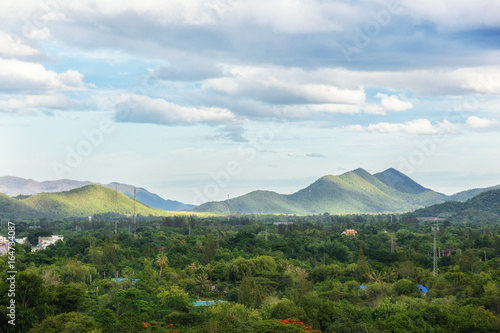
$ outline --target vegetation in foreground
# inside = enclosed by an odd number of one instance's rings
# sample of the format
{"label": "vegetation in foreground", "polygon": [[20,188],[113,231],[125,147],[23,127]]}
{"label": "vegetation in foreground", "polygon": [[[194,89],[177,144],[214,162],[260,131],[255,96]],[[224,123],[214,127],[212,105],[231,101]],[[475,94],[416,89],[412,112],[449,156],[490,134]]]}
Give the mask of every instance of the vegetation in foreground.
{"label": "vegetation in foreground", "polygon": [[[387,216],[331,216],[326,214],[305,217],[287,216],[232,216],[230,222],[221,218],[170,217],[140,221],[136,238],[129,219],[119,222],[118,245],[114,241],[114,223],[108,220],[24,223],[16,222],[17,237],[26,236],[31,243],[36,243],[38,237],[61,233],[66,238],[42,251],[30,252],[30,246],[16,245],[16,327],[7,323],[7,256],[0,257],[1,332],[323,332],[497,332],[500,328],[500,231],[498,219],[476,223],[460,223],[440,222],[436,246],[441,250],[452,249],[438,259],[439,276],[433,277],[433,236],[430,222],[420,221],[411,215]],[[340,235],[345,229],[356,229],[358,236]],[[206,306],[194,306],[199,301],[225,301]],[[279,221],[293,222],[293,225],[273,225]],[[6,235],[6,223],[2,220],[1,234]],[[418,285],[429,290],[425,294]],[[115,277],[127,279],[113,281]]]}

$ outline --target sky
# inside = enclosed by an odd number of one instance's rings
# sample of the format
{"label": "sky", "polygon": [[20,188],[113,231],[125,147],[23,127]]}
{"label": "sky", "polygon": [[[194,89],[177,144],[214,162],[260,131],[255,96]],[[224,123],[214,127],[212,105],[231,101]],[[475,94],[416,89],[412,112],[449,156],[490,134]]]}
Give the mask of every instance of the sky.
{"label": "sky", "polygon": [[424,0],[357,1],[353,0],[140,0],[122,1],[100,0],[1,0],[0,11],[0,175],[34,179],[38,181],[62,179],[88,180],[102,183],[119,182],[145,188],[167,199],[196,204],[238,196],[259,189],[291,194],[328,174],[337,175],[360,167],[373,174],[394,167],[426,187],[449,195],[463,190],[500,184],[500,1]]}

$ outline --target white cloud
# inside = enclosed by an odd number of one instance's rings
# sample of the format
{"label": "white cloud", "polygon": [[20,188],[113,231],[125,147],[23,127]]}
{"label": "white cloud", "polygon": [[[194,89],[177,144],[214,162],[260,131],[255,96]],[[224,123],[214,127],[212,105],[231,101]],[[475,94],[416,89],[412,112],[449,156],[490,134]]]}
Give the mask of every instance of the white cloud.
{"label": "white cloud", "polygon": [[318,78],[315,73],[309,73],[301,69],[293,68],[287,69],[275,67],[235,67],[229,72],[227,77],[207,80],[203,87],[204,89],[221,92],[229,95],[238,96],[243,96],[270,103],[285,104],[363,104],[365,101],[365,94],[363,88],[359,87],[352,89],[340,88],[334,85],[323,82],[325,78]]}
{"label": "white cloud", "polygon": [[398,91],[412,91],[415,95],[426,96],[451,96],[467,94],[500,94],[500,66],[485,66],[483,67],[467,67],[451,69],[447,69],[396,71],[361,71],[342,68],[322,68],[311,71],[302,71],[295,69],[288,69],[290,73],[300,74],[303,80],[310,80],[325,84],[333,85],[341,89],[356,89],[360,87],[369,88],[382,88]]}
{"label": "white cloud", "polygon": [[40,64],[15,60],[0,59],[0,89],[5,91],[16,90],[28,91],[33,90],[81,90],[87,88],[83,82],[83,74],[72,69],[62,73],[57,73],[51,70],[47,70]]}
{"label": "white cloud", "polygon": [[7,56],[15,57],[22,56],[20,57],[27,56],[31,56],[35,55],[40,54],[40,51],[26,44],[22,41],[20,39],[11,37],[7,32],[0,30],[0,55]]}
{"label": "white cloud", "polygon": [[430,135],[433,134],[456,134],[458,130],[456,126],[445,120],[442,122],[437,122],[433,125],[428,119],[418,119],[414,120],[401,123],[394,123],[382,122],[368,125],[366,128],[359,125],[353,125],[345,128],[352,130],[359,131],[365,129],[371,132],[375,132],[387,134],[392,133],[422,134]]}
{"label": "white cloud", "polygon": [[116,116],[118,121],[125,122],[150,123],[167,125],[182,124],[207,123],[218,124],[230,122],[235,118],[234,114],[229,110],[215,107],[202,107],[198,108],[181,106],[167,101],[163,99],[155,99],[147,96],[128,94],[124,94],[118,98],[116,105],[118,111]]}
{"label": "white cloud", "polygon": [[255,22],[259,25],[270,28],[275,31],[286,33],[307,33],[337,31],[343,29],[337,20],[332,17],[340,18],[345,14],[354,12],[352,6],[340,3],[332,2],[323,2],[307,0],[297,0],[293,1],[285,0],[267,1],[263,0],[245,1],[236,1],[218,0],[222,2],[231,2],[236,4],[235,16],[246,21]]}
{"label": "white cloud", "polygon": [[14,99],[0,100],[0,111],[10,111],[22,109],[27,108],[41,108],[62,109],[67,108],[72,106],[73,104],[66,96],[59,94],[55,95],[34,95],[26,96],[20,99]]}
{"label": "white cloud", "polygon": [[38,39],[40,40],[49,38],[51,35],[50,30],[46,27],[45,27],[41,29],[31,30],[28,32],[27,37],[31,39]]}
{"label": "white cloud", "polygon": [[498,14],[500,11],[500,2],[488,0],[477,0],[473,1],[465,0],[441,0],[437,2],[432,0],[422,0],[417,2],[410,0],[401,0],[402,6],[408,14],[415,18],[419,22],[425,21],[434,23],[439,27],[444,29],[461,30],[486,27],[500,27],[500,17]]}
{"label": "white cloud", "polygon": [[500,129],[500,123],[497,119],[492,119],[482,118],[474,116],[470,116],[466,121],[466,124],[468,128],[475,130],[495,130]]}
{"label": "white cloud", "polygon": [[389,96],[381,93],[379,93],[374,97],[382,99],[381,100],[381,105],[385,110],[390,111],[404,111],[413,108],[413,104],[411,102],[405,101],[400,100],[398,96],[394,95]]}

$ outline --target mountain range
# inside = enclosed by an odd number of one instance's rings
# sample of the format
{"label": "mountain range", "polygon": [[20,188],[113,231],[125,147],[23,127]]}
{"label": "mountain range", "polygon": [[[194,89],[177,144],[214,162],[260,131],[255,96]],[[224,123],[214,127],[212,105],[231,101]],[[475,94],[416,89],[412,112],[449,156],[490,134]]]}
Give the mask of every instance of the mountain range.
{"label": "mountain range", "polygon": [[[391,168],[373,175],[362,169],[350,171],[338,176],[329,175],[322,177],[307,187],[289,195],[285,195],[269,191],[254,191],[239,197],[230,200],[230,211],[239,213],[288,214],[315,214],[327,212],[337,214],[377,213],[390,212],[403,212],[412,211],[427,206],[454,200],[464,201],[480,193],[493,188],[468,190],[449,196],[424,187],[397,170]],[[212,212],[223,213],[227,211],[227,201],[205,203],[193,209],[197,212]]]}
{"label": "mountain range", "polygon": [[172,200],[166,200],[155,194],[150,192],[143,188],[136,188],[135,186],[118,183],[101,184],[88,181],[78,181],[65,179],[59,180],[38,182],[31,179],[27,179],[9,176],[0,177],[0,192],[12,197],[20,195],[25,196],[33,195],[46,192],[51,193],[67,191],[93,184],[100,185],[114,190],[115,186],[119,192],[124,194],[130,198],[134,199],[134,189],[136,189],[136,200],[154,208],[170,211],[181,210],[187,210],[196,206],[187,204]]}
{"label": "mountain range", "polygon": [[[329,175],[320,178],[309,186],[292,194],[286,195],[270,191],[257,190],[230,200],[230,212],[245,214],[251,213],[274,214],[321,214],[327,212],[333,214],[365,214],[391,212],[407,212],[442,203],[456,209],[460,203],[454,203],[448,201],[465,201],[486,191],[500,187],[494,186],[489,188],[468,190],[449,196],[424,187],[402,173],[392,168],[373,175],[362,169],[357,169],[337,176]],[[96,214],[114,214],[116,208],[121,215],[132,215],[134,186],[117,183],[111,183],[103,186],[90,182],[67,180],[40,182],[13,177],[0,177],[0,191],[9,195],[0,193],[0,218],[24,219],[41,218],[65,218],[75,216],[83,217]],[[227,201],[208,202],[196,207],[166,200],[142,188],[137,188],[137,200],[143,204],[138,205],[138,214],[143,215],[163,216],[168,214],[165,210],[173,210],[172,202],[179,205],[174,208],[181,209],[192,208],[188,214],[207,213],[227,213]],[[443,214],[440,207],[433,216]],[[115,187],[119,192],[117,198]]]}

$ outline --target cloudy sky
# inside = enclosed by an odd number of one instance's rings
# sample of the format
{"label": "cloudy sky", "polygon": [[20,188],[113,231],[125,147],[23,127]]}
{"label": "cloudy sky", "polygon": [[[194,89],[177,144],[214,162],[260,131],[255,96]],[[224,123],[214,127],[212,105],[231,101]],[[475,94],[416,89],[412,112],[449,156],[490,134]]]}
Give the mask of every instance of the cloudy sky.
{"label": "cloudy sky", "polygon": [[449,194],[465,189],[500,184],[500,2],[488,0],[395,1],[315,0],[146,0],[122,1],[100,0],[3,0],[0,4],[0,174],[43,180],[64,178],[105,182],[117,181],[144,187],[168,199],[194,203],[236,196],[259,188],[290,194],[327,174],[339,174],[360,167],[374,174],[393,166],[427,187]]}

